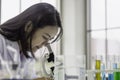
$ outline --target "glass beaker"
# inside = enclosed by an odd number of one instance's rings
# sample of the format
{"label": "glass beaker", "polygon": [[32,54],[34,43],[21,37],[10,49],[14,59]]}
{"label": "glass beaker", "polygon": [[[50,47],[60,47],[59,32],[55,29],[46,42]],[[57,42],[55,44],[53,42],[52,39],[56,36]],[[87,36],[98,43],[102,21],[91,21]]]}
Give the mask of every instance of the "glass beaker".
{"label": "glass beaker", "polygon": [[85,55],[77,55],[73,54],[75,55],[63,55],[65,56],[62,55],[56,58],[58,59],[55,63],[55,64],[59,65],[54,67],[56,68],[55,72],[57,76],[55,76],[55,80],[85,80],[85,72],[86,74],[85,67]]}

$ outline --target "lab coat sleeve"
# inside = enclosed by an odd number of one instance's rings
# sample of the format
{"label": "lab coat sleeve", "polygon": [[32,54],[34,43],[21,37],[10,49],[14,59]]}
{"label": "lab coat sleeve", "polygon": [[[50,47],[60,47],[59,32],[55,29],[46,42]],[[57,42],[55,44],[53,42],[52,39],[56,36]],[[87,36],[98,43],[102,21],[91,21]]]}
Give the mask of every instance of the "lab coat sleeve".
{"label": "lab coat sleeve", "polygon": [[34,65],[35,63],[35,61],[34,60],[30,60],[28,59],[24,65],[24,74],[23,72],[24,76],[23,78],[26,79],[33,79],[37,78],[37,77]]}

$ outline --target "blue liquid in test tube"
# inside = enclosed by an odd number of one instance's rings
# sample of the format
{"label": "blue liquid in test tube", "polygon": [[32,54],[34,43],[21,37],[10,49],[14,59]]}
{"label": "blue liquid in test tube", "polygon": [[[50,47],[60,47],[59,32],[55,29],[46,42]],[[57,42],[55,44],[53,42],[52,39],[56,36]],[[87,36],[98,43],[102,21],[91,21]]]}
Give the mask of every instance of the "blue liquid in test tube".
{"label": "blue liquid in test tube", "polygon": [[114,80],[114,77],[112,73],[108,74],[108,80]]}

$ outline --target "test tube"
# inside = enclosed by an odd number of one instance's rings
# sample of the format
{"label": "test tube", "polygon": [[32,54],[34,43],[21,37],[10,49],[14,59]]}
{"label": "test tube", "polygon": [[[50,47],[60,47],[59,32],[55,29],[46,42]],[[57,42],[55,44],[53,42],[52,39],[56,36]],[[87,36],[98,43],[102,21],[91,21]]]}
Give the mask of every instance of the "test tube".
{"label": "test tube", "polygon": [[102,73],[101,71],[102,75],[102,80],[106,80],[106,74],[105,76],[106,72],[104,71],[105,69],[105,65],[104,58],[105,60],[104,56],[101,56],[101,67]]}
{"label": "test tube", "polygon": [[87,80],[95,80],[95,72],[93,71],[89,72],[87,72]]}
{"label": "test tube", "polygon": [[[115,54],[114,56],[114,60],[113,67],[115,70],[118,69],[118,65],[117,67],[118,63],[118,58]],[[120,72],[114,72],[114,80],[120,80]]]}
{"label": "test tube", "polygon": [[108,80],[114,80],[113,73],[109,73],[108,76]]}
{"label": "test tube", "polygon": [[[107,59],[108,65],[108,67],[107,68],[111,70],[112,68],[113,70],[112,65],[114,60],[113,55],[108,55],[108,61]],[[108,75],[108,80],[114,80],[113,73],[114,72],[109,72]]]}
{"label": "test tube", "polygon": [[102,64],[101,67],[102,71],[103,69],[102,74],[102,80],[106,80],[106,75],[105,68],[105,64]]}
{"label": "test tube", "polygon": [[[118,60],[118,70],[120,70],[120,55],[117,56]],[[119,74],[119,80],[120,80],[120,71],[118,72]]]}
{"label": "test tube", "polygon": [[[97,56],[96,59],[95,68],[96,70],[100,70],[101,68],[101,56]],[[95,76],[96,80],[101,80],[101,73],[100,72],[96,72],[96,78]]]}

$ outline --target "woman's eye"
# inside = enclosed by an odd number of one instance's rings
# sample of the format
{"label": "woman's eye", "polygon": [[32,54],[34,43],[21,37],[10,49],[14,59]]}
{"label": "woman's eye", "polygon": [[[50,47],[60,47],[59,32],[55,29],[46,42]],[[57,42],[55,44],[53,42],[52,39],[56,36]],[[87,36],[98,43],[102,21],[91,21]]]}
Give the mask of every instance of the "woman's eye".
{"label": "woman's eye", "polygon": [[47,33],[44,34],[46,35],[42,35],[42,36],[45,41],[45,42],[50,43],[52,42],[50,41],[54,38],[50,38],[52,37]]}
{"label": "woman's eye", "polygon": [[48,38],[43,35],[42,34],[43,39],[48,40]]}
{"label": "woman's eye", "polygon": [[37,46],[35,47],[38,49],[41,47]]}

